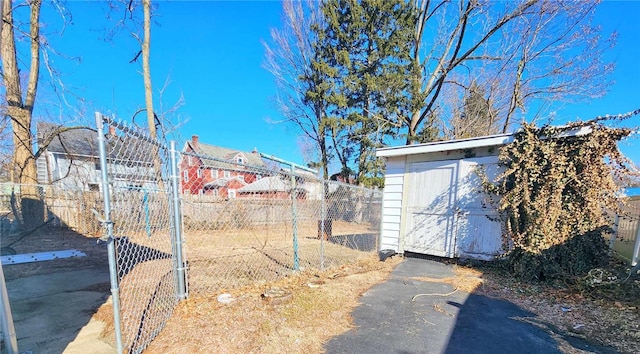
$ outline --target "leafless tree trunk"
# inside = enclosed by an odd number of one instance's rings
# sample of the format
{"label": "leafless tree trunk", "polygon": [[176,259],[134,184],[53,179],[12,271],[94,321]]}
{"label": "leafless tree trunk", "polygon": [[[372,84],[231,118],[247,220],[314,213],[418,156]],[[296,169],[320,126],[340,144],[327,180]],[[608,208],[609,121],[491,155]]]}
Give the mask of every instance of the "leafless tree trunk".
{"label": "leafless tree trunk", "polygon": [[[141,44],[142,56],[142,66],[145,95],[145,103],[147,116],[147,120],[150,137],[157,140],[158,134],[156,124],[160,124],[160,121],[156,122],[156,118],[153,103],[153,90],[151,78],[151,71],[149,61],[150,54],[151,26],[151,0],[143,0],[143,39]],[[156,181],[162,190],[164,186],[162,179],[162,165],[159,153],[159,148],[154,146],[153,151],[154,170],[156,177]]]}
{"label": "leafless tree trunk", "polygon": [[12,175],[19,183],[24,184],[21,188],[22,202],[22,214],[23,222],[27,221],[31,224],[35,224],[42,220],[44,216],[41,202],[36,188],[37,178],[35,160],[32,150],[32,137],[31,130],[33,109],[35,102],[38,85],[40,58],[40,18],[41,0],[34,0],[30,2],[30,29],[29,33],[30,53],[29,73],[24,98],[20,78],[16,48],[16,41],[14,29],[13,4],[12,0],[5,0],[2,5],[2,27],[0,53],[3,69],[3,79],[6,91],[7,115],[10,119],[13,133],[13,171]]}

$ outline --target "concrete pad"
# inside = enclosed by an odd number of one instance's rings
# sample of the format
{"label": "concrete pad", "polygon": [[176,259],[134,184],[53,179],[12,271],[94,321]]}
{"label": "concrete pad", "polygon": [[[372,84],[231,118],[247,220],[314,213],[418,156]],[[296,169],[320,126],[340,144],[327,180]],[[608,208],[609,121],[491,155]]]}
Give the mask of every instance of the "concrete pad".
{"label": "concrete pad", "polygon": [[[454,275],[452,266],[445,263],[430,260],[408,258],[398,265],[388,280],[372,288],[361,297],[362,304],[353,312],[355,328],[329,341],[325,346],[327,353],[507,353],[560,353],[560,345],[597,353],[614,353],[613,348],[594,346],[580,339],[568,336],[552,327],[540,322],[534,315],[509,302],[466,293],[460,291],[450,294],[454,289],[450,284],[407,279],[413,277],[443,278]],[[416,294],[428,294],[417,298],[411,301]]]}
{"label": "concrete pad", "polygon": [[34,353],[62,353],[69,344],[77,339],[80,330],[88,324],[92,316],[107,299],[109,295],[109,275],[107,267],[94,267],[77,270],[36,275],[7,281],[7,286],[18,342],[18,347],[21,352],[30,351]]}

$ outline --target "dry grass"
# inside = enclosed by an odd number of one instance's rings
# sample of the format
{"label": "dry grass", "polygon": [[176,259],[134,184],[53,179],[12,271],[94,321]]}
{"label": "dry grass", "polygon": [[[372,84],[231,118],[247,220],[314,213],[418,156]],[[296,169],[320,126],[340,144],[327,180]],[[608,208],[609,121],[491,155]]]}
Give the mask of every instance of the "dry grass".
{"label": "dry grass", "polygon": [[[334,268],[322,272],[306,270],[276,281],[259,283],[227,291],[235,300],[229,304],[220,303],[217,298],[223,291],[206,296],[194,296],[180,303],[164,329],[144,352],[151,353],[276,353],[291,352],[322,353],[326,341],[352,328],[351,313],[358,304],[360,296],[372,286],[386,280],[392,270],[402,259],[395,256],[383,263],[371,256],[352,264]],[[504,274],[455,265],[454,276],[441,278],[411,277],[411,280],[451,284],[457,291],[494,297],[511,302],[536,315],[536,320],[532,325],[552,326],[573,336],[609,345],[624,353],[636,353],[640,339],[640,307],[627,302],[610,302],[596,301],[569,291],[542,285],[521,283]],[[102,306],[94,318],[111,324],[105,331],[104,336],[113,337],[111,305],[109,303]],[[271,289],[279,289],[292,296],[282,301],[268,301],[261,295]],[[561,352],[576,353],[575,348],[565,343],[563,338],[556,335]],[[441,296],[447,294],[422,294],[432,296]],[[445,315],[451,315],[434,306]]]}
{"label": "dry grass", "polygon": [[[145,352],[152,353],[184,353],[203,352],[234,353],[265,353],[302,352],[315,353],[322,352],[322,345],[330,338],[352,328],[350,313],[357,306],[360,295],[372,286],[386,279],[391,271],[401,260],[396,257],[380,263],[372,254],[368,259],[361,260],[356,263],[320,272],[306,271],[271,283],[251,286],[229,292],[236,300],[229,304],[223,304],[217,301],[217,295],[193,297],[181,303],[165,328]],[[260,295],[274,286],[292,294],[291,301],[279,304],[267,301]]]}

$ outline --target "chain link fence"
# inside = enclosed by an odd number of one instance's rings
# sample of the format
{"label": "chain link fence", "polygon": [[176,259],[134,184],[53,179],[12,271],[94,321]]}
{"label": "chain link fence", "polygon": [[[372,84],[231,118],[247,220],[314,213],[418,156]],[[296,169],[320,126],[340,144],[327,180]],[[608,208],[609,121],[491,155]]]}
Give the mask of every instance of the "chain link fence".
{"label": "chain link fence", "polygon": [[615,215],[613,222],[614,234],[612,237],[610,247],[615,251],[617,255],[635,266],[637,264],[640,251],[640,196],[635,196],[627,198],[627,205],[624,210],[620,215]]}
{"label": "chain link fence", "polygon": [[245,153],[211,146],[192,141],[181,154],[180,165],[185,251],[189,267],[189,291],[199,293],[209,293],[277,279],[298,270],[321,269],[353,262],[377,250],[381,204],[381,192],[333,181],[324,181],[302,168],[257,152]]}
{"label": "chain link fence", "polygon": [[100,164],[95,166],[103,179],[97,199],[105,202],[101,212],[96,212],[106,232],[104,239],[108,241],[116,336],[118,350],[137,353],[142,351],[161,330],[179,300],[191,293],[206,295],[226,290],[275,280],[305,269],[322,269],[354,262],[363,257],[369,257],[377,250],[381,207],[381,192],[338,182],[318,179],[312,170],[257,152],[242,152],[200,143],[195,136],[179,153],[173,142],[168,147],[136,130],[97,113]]}
{"label": "chain link fence", "polygon": [[[89,284],[92,292],[104,291],[101,285],[104,278],[91,279],[88,283],[73,277],[89,268],[106,268],[107,260],[105,247],[96,244],[97,236],[100,231],[99,223],[87,210],[98,207],[104,202],[98,193],[89,190],[73,189],[56,185],[31,185],[6,182],[0,184],[0,253],[2,264],[2,273],[0,297],[2,297],[2,321],[6,329],[0,330],[1,346],[12,342],[5,337],[11,333],[16,346],[18,338],[24,347],[41,346],[44,340],[51,340],[45,344],[52,351],[59,351],[65,343],[65,336],[57,333],[53,340],[47,333],[22,331],[17,333],[12,323],[14,319],[24,327],[32,323],[46,323],[53,320],[66,321],[47,314],[56,312],[48,309],[49,304],[62,296],[72,304],[81,296],[92,298],[96,293],[79,295],[71,293],[77,284]],[[74,319],[75,323],[81,323],[87,316],[91,300],[66,309],[67,316]],[[32,279],[40,279],[41,286],[33,285],[22,288]],[[17,305],[17,317],[11,311]],[[90,271],[91,274],[105,274],[98,271]],[[58,292],[61,288],[65,289],[64,295]],[[9,305],[9,294],[14,303]],[[6,346],[1,349],[14,350]],[[46,284],[51,280],[51,286]],[[70,330],[71,326],[64,329]]]}

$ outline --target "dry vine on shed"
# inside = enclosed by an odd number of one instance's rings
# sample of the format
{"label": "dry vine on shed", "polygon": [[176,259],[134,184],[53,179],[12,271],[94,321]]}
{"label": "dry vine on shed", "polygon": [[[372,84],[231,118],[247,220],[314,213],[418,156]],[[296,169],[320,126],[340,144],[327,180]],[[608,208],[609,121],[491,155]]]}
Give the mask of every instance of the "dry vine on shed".
{"label": "dry vine on shed", "polygon": [[504,171],[495,181],[490,181],[484,176],[485,188],[498,208],[503,225],[504,249],[508,251],[507,263],[517,276],[539,280],[570,277],[584,274],[594,267],[602,266],[607,259],[607,246],[602,236],[610,230],[608,213],[619,212],[621,206],[620,189],[622,182],[638,176],[638,172],[633,165],[618,149],[617,143],[631,134],[634,129],[609,127],[604,122],[617,122],[638,114],[638,110],[623,115],[599,117],[589,121],[572,123],[561,127],[545,126],[539,128],[532,124],[526,124],[515,134],[513,143],[501,148],[499,159]]}

